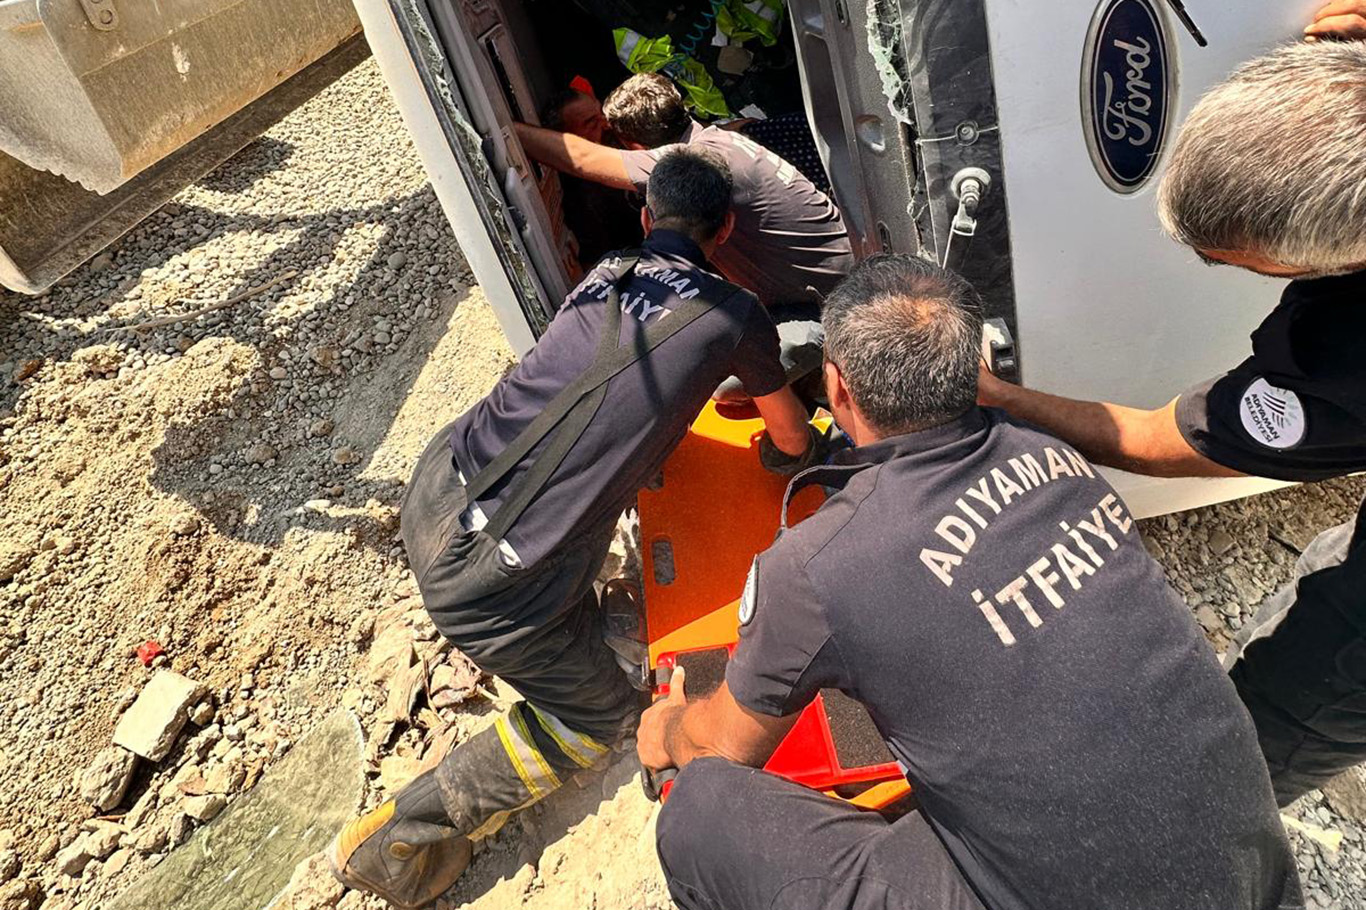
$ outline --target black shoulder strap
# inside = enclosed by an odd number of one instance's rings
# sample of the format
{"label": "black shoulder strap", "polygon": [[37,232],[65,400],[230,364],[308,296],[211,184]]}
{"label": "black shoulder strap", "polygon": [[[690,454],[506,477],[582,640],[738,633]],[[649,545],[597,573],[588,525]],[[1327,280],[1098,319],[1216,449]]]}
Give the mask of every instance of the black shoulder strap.
{"label": "black shoulder strap", "polygon": [[799,492],[807,487],[818,484],[823,486],[843,488],[853,476],[871,467],[870,463],[854,465],[822,465],[810,468],[795,476],[790,483],[784,496],[781,514],[780,533],[788,529],[788,512],[791,501]]}
{"label": "black shoulder strap", "polygon": [[619,288],[632,273],[639,260],[639,251],[634,251],[623,256],[613,275],[613,284],[609,290],[599,342],[594,361],[588,370],[552,400],[522,433],[466,484],[467,501],[474,502],[481,498],[511,470],[556,426],[583,395],[585,380],[591,377],[609,354],[617,347],[621,322]]}
{"label": "black shoulder strap", "polygon": [[737,287],[719,305],[695,297],[646,331],[638,344],[622,348],[619,343],[621,312],[619,290],[638,262],[639,253],[622,257],[620,271],[608,293],[603,329],[594,363],[570,385],[557,395],[520,435],[467,484],[466,495],[470,503],[478,500],[520,463],[548,435],[555,434],[531,468],[508,494],[485,529],[490,536],[500,540],[544,487],[595,416],[606,394],[608,382],[708,311],[745,292]]}

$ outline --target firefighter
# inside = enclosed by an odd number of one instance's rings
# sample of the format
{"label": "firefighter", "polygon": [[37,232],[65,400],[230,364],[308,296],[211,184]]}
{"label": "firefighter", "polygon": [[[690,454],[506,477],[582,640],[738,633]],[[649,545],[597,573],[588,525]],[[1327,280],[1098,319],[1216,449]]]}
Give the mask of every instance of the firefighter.
{"label": "firefighter", "polygon": [[[739,608],[740,639],[719,691],[691,700],[676,672],[667,698],[645,712],[638,734],[639,758],[648,769],[681,768],[658,822],[657,845],[672,897],[683,910],[764,910],[779,907],[1023,910],[1027,907],[1214,910],[1263,910],[1304,907],[1299,879],[1251,723],[1188,611],[1140,540],[1139,529],[1110,485],[1073,448],[1029,425],[975,404],[981,304],[966,281],[921,259],[884,254],[863,262],[826,302],[826,386],[833,413],[857,446],[796,477],[787,496],[812,483],[834,490],[815,515],[788,529],[753,564]],[[827,687],[862,702],[914,789],[920,808],[893,822],[759,770],[805,709]]]}
{"label": "firefighter", "polygon": [[603,639],[603,621],[594,587],[619,515],[660,468],[716,385],[730,371],[741,376],[768,425],[761,453],[768,465],[797,471],[816,447],[801,404],[784,383],[774,325],[752,294],[713,275],[707,259],[731,232],[731,182],[724,163],[701,150],[680,150],[662,158],[649,182],[643,223],[648,235],[639,251],[608,256],[575,288],[538,344],[484,399],[437,435],[418,462],[401,510],[401,534],[428,612],[438,629],[485,672],[503,679],[525,698],[492,726],[468,739],[380,807],[345,826],[328,851],[334,874],[349,887],[370,891],[401,907],[421,907],[445,891],[466,868],[474,841],[497,830],[510,813],[533,804],[578,771],[596,763],[635,728],[638,698]]}
{"label": "firefighter", "polygon": [[[1016,387],[983,372],[981,400],[1044,426],[1099,463],[1157,476],[1258,476],[1290,481],[1318,481],[1366,470],[1366,98],[1366,42],[1322,42],[1284,48],[1245,65],[1201,100],[1182,128],[1159,193],[1160,216],[1168,231],[1210,264],[1228,264],[1289,281],[1278,305],[1251,336],[1251,356],[1227,372],[1198,384],[1158,410],[1144,410],[1066,399]],[[1287,805],[1366,756],[1366,511],[1353,522],[1325,531],[1299,559],[1295,581],[1264,602],[1225,658],[1239,692],[1254,719],[1280,804]],[[1354,2],[1362,25],[1366,0]]]}
{"label": "firefighter", "polygon": [[[735,229],[729,242],[716,253],[715,266],[729,280],[754,292],[770,311],[779,327],[784,365],[793,380],[820,367],[819,303],[853,264],[848,235],[836,205],[791,164],[744,135],[715,127],[702,127],[690,118],[677,89],[663,75],[646,74],[630,77],[609,95],[602,106],[608,122],[626,149],[614,149],[575,136],[517,123],[517,134],[529,156],[570,175],[625,189],[643,188],[664,150],[680,144],[710,149],[727,161],[735,180]],[[732,381],[717,394],[721,398],[739,397],[739,384]]]}

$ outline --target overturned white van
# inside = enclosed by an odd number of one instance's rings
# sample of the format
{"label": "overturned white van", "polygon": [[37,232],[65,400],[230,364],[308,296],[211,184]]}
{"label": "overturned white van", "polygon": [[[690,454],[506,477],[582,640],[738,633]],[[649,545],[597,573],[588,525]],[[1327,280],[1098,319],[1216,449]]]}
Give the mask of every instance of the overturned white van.
{"label": "overturned white van", "polygon": [[[790,0],[781,41],[791,48],[791,71],[858,254],[891,249],[945,261],[971,279],[1012,338],[1019,380],[1056,393],[1152,407],[1242,358],[1249,333],[1277,302],[1279,283],[1235,270],[1204,268],[1190,251],[1163,237],[1154,213],[1154,190],[1171,136],[1201,93],[1242,61],[1298,36],[1319,3],[1303,0],[1186,6],[1172,0],[1055,0],[1047,5],[1006,0]],[[370,45],[398,102],[460,243],[515,349],[530,347],[571,284],[563,256],[565,228],[557,175],[527,160],[509,127],[513,120],[535,121],[537,109],[561,83],[553,62],[592,47],[592,35],[643,17],[684,36],[711,4],[626,3],[615,0],[355,0]],[[1116,473],[1111,476],[1137,516],[1153,515],[1258,492],[1273,484],[1252,480],[1160,480]],[[979,202],[960,191],[973,174],[985,188]],[[565,9],[572,9],[582,25],[566,24]]]}

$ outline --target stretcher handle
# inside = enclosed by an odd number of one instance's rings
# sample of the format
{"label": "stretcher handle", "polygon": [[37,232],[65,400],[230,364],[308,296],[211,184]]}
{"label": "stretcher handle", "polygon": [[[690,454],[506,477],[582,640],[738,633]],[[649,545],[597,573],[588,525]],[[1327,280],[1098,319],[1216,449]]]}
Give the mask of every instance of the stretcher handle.
{"label": "stretcher handle", "polygon": [[656,772],[649,769],[643,769],[642,780],[642,785],[646,798],[652,802],[658,802],[662,799],[666,785],[671,785],[679,773],[675,767]]}
{"label": "stretcher handle", "polygon": [[[679,771],[675,768],[669,768],[657,771],[642,767],[642,785],[646,798],[652,802],[660,802],[665,794],[665,787],[673,783]],[[672,680],[673,674],[673,668],[668,666],[661,666],[656,669],[654,681],[657,687],[654,696],[654,701],[661,697],[660,689],[667,689]]]}

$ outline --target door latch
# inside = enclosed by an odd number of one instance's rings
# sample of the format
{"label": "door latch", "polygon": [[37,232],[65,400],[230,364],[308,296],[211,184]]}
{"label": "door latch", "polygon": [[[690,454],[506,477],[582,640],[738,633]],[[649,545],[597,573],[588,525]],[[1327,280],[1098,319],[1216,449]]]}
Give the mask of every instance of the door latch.
{"label": "door latch", "polygon": [[1018,361],[1015,342],[1008,326],[1004,319],[998,318],[984,320],[982,346],[982,356],[991,372],[999,378],[1010,381],[1017,381],[1019,377]]}

